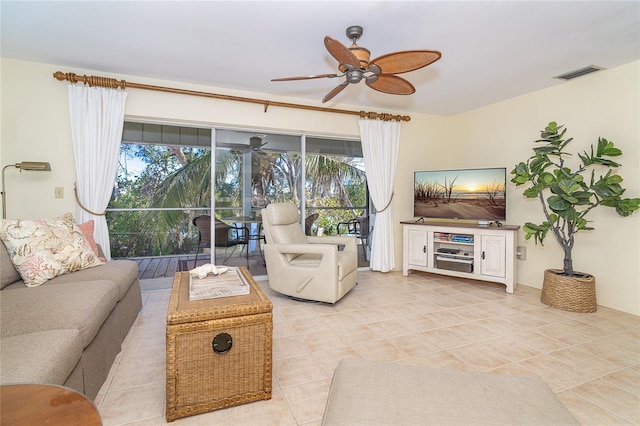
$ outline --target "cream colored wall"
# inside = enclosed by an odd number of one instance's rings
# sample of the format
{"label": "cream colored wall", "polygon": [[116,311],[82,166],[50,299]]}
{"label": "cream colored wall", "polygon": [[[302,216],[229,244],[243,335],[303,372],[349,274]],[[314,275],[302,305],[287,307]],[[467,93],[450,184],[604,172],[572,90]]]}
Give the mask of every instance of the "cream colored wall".
{"label": "cream colored wall", "polygon": [[410,122],[402,124],[395,186],[393,202],[395,231],[394,236],[395,266],[396,270],[402,270],[402,228],[401,221],[413,219],[413,201],[414,171],[419,170],[446,168],[450,166],[451,148],[450,142],[451,138],[447,132],[448,124],[452,120],[446,117],[412,114]]}
{"label": "cream colored wall", "polygon": [[[75,174],[67,98],[67,83],[55,80],[52,76],[55,71],[73,72],[80,74],[108,76],[146,84],[150,84],[263,99],[293,102],[289,99],[267,98],[262,94],[216,90],[215,88],[104,73],[99,71],[78,70],[52,65],[1,59],[2,120],[0,150],[0,161],[4,164],[26,161],[50,161],[52,172],[19,172],[14,169],[7,170],[7,217],[31,218],[57,215],[70,211],[75,213],[73,190]],[[126,117],[220,126],[237,126],[268,130],[283,130],[290,132],[332,134],[355,137],[359,136],[358,117],[354,116],[272,107],[265,114],[263,105],[243,103],[133,89],[126,89],[129,93],[126,108]],[[54,199],[54,187],[63,187],[65,192],[64,199]]]}
{"label": "cream colored wall", "polygon": [[[396,269],[401,270],[402,245],[400,221],[413,217],[413,171],[437,168],[511,166],[530,155],[531,142],[549,119],[566,123],[576,140],[574,148],[600,135],[613,139],[624,151],[622,174],[631,195],[640,195],[638,136],[638,62],[628,66],[595,74],[546,90],[527,95],[454,117],[445,117],[411,114],[412,120],[402,126],[398,169],[394,200]],[[52,172],[19,172],[14,169],[7,170],[8,217],[34,218],[55,216],[68,211],[75,212],[73,189],[75,174],[69,124],[66,83],[52,79],[55,71],[111,76],[105,72],[78,70],[52,65],[2,59],[0,65],[1,112],[0,133],[0,165],[24,161],[50,161]],[[265,115],[262,105],[249,104],[129,89],[126,116],[133,117],[272,130],[358,136],[358,117],[271,107]],[[604,212],[594,212],[596,232],[579,235],[579,244],[575,250],[576,268],[597,274],[599,304],[640,315],[638,285],[639,232],[640,214],[624,220]],[[558,266],[561,259],[552,240],[542,250],[520,237],[520,244],[528,246],[528,260],[519,262],[518,282],[540,288],[542,269]],[[291,99],[130,76],[110,75],[130,81],[265,99],[299,102]],[[519,224],[539,218],[530,216],[538,209],[520,196],[521,192],[510,185],[508,189],[509,223]],[[54,199],[54,187],[64,187],[64,199]],[[340,108],[359,110],[361,108],[345,105]]]}
{"label": "cream colored wall", "polygon": [[[624,66],[592,74],[546,89],[498,103],[454,117],[449,139],[454,147],[456,167],[483,167],[506,166],[509,173],[517,163],[531,156],[535,140],[549,121],[565,124],[574,140],[569,146],[569,151],[575,153],[584,151],[601,136],[613,141],[624,153],[616,160],[623,165],[618,171],[623,178],[627,197],[640,197],[640,61]],[[598,304],[640,315],[640,211],[627,218],[620,217],[611,208],[599,207],[587,216],[595,230],[578,233],[573,253],[574,269],[595,274]],[[550,233],[543,247],[525,240],[521,231],[518,244],[527,247],[527,259],[518,263],[518,283],[541,288],[543,269],[562,268],[563,253]],[[507,189],[508,223],[521,225],[527,221],[538,223],[544,221],[539,201],[527,199],[522,195],[522,189],[509,182]]]}
{"label": "cream colored wall", "polygon": [[[52,166],[52,172],[20,172],[15,168],[6,169],[7,217],[27,217],[31,218],[44,215],[51,216],[74,210],[72,199],[73,165],[73,153],[69,138],[69,116],[66,104],[66,88],[51,83],[52,78],[48,68],[27,63],[10,61],[2,58],[1,69],[1,92],[2,120],[0,148],[0,158],[2,166],[23,161],[49,161]],[[54,186],[65,186],[65,200],[54,199]]]}

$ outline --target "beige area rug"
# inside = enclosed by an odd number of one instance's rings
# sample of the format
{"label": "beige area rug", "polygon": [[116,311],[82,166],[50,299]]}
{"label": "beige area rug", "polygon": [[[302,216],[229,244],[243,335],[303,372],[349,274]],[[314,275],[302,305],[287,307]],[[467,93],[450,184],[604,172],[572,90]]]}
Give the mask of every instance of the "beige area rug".
{"label": "beige area rug", "polygon": [[142,291],[150,291],[170,289],[172,285],[173,281],[173,277],[165,277],[161,278],[146,279],[140,280],[141,288]]}

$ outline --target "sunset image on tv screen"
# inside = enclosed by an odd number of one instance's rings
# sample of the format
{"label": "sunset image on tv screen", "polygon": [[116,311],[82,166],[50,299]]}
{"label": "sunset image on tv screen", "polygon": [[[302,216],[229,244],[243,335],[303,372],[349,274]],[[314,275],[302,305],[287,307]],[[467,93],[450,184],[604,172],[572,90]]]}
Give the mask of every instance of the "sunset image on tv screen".
{"label": "sunset image on tv screen", "polygon": [[489,168],[487,169],[477,169],[426,171],[415,172],[414,185],[414,217],[482,220],[506,220],[506,168]]}

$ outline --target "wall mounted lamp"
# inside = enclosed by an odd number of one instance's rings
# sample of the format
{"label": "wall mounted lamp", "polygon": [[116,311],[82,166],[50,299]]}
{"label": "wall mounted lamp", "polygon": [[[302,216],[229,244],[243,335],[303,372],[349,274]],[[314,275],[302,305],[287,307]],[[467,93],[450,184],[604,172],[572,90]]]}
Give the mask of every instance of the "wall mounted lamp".
{"label": "wall mounted lamp", "polygon": [[10,164],[3,167],[2,172],[2,218],[5,219],[6,217],[6,202],[5,179],[5,173],[6,169],[10,167],[14,167],[21,170],[38,171],[51,171],[51,167],[49,162],[33,162],[25,161],[20,163]]}

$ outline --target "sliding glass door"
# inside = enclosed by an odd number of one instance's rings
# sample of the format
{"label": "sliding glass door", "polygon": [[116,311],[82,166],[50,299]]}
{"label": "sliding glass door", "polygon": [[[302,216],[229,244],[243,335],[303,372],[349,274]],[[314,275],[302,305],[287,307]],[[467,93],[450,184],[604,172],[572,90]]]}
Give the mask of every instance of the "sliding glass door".
{"label": "sliding glass door", "polygon": [[[302,185],[302,177],[301,136],[295,135],[215,129],[216,173],[216,212],[227,210],[238,216],[254,216],[269,203],[281,201],[292,201],[299,205]],[[235,192],[233,196],[229,193],[233,188]]]}
{"label": "sliding glass door", "polygon": [[227,231],[247,241],[242,246],[244,258],[234,258],[226,263],[241,264],[248,263],[250,271],[255,275],[266,275],[266,270],[264,260],[261,209],[274,202],[291,201],[299,205],[302,185],[302,175],[301,136],[294,135],[222,129],[215,129],[215,168],[214,215],[218,221],[226,223],[233,228]]}
{"label": "sliding glass door", "polygon": [[192,221],[194,216],[208,213],[210,195],[211,129],[143,123],[125,122],[121,146],[117,178],[106,216],[109,228],[112,257],[152,257],[195,252],[197,238]]}
{"label": "sliding glass door", "polygon": [[[291,201],[299,207],[302,215],[315,217],[307,233],[337,234],[341,223],[368,215],[368,200],[360,142],[355,140],[240,129],[202,128],[157,124],[126,122],[121,149],[121,161],[113,196],[107,213],[113,257],[178,256],[185,265],[192,267],[196,251],[215,251],[215,258],[209,254],[199,255],[198,259],[236,266],[247,265],[254,275],[266,275],[260,210],[270,203]],[[204,215],[210,217],[212,233],[208,248],[198,247],[199,234],[193,218]]]}

